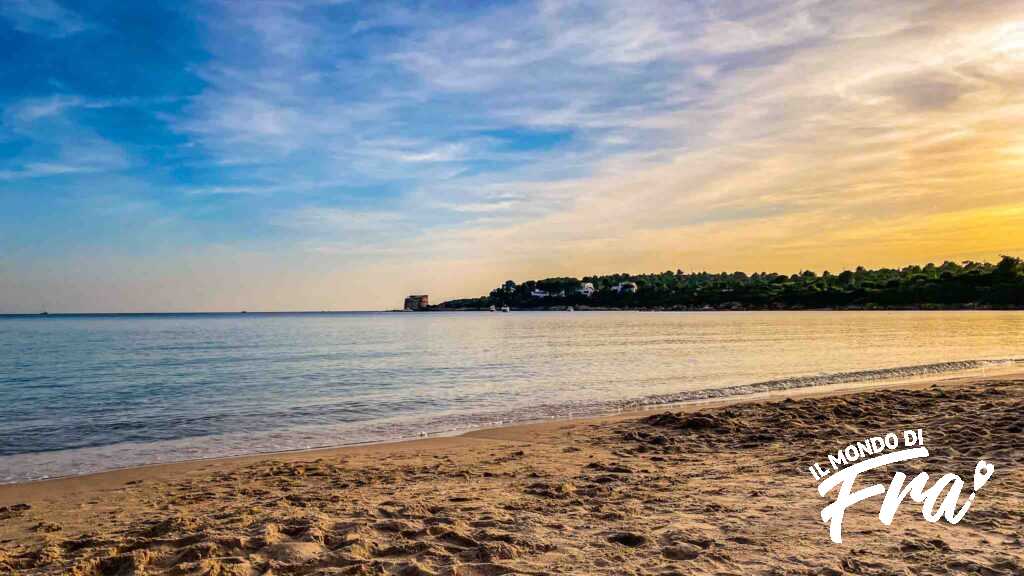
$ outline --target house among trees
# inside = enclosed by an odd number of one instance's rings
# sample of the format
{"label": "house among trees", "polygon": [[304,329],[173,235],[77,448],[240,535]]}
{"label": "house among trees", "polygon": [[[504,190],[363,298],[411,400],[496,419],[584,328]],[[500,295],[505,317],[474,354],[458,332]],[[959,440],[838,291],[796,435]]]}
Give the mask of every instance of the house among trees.
{"label": "house among trees", "polygon": [[411,295],[406,297],[404,303],[404,309],[411,311],[425,310],[429,308],[429,302],[428,295]]}
{"label": "house among trees", "polygon": [[807,309],[933,309],[937,308],[1024,309],[1024,260],[1004,255],[998,263],[970,261],[908,266],[898,269],[884,268],[869,270],[862,266],[836,273],[805,271],[798,274],[759,272],[684,273],[680,270],[634,275],[623,273],[578,278],[558,277],[524,281],[520,284],[509,281],[483,297],[455,300],[442,304],[441,308],[487,309],[491,306],[508,306],[522,309],[551,307],[555,304],[610,308],[692,310],[741,309],[766,310]]}
{"label": "house among trees", "polygon": [[613,292],[621,294],[629,294],[636,293],[638,289],[638,285],[634,282],[621,282],[611,288]]}

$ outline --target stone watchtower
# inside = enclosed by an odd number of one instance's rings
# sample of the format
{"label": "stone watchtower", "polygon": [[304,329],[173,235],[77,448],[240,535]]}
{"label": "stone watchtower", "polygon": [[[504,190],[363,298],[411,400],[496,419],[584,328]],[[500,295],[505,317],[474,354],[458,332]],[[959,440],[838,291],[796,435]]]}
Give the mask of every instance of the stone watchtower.
{"label": "stone watchtower", "polygon": [[427,309],[429,305],[428,295],[411,295],[406,297],[404,303],[404,309],[414,311]]}

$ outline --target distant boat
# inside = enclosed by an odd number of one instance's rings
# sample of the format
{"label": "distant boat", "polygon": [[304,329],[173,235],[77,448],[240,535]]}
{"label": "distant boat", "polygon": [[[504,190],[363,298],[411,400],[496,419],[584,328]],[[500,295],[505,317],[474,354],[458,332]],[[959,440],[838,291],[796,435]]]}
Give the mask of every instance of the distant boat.
{"label": "distant boat", "polygon": [[567,309],[568,312],[574,312],[574,307],[572,306],[568,306]]}
{"label": "distant boat", "polygon": [[507,305],[505,305],[501,307],[501,311],[506,313],[511,311],[509,306]]}
{"label": "distant boat", "polygon": [[46,311],[43,311],[38,314],[44,316],[46,316],[50,314]]}
{"label": "distant boat", "polygon": [[490,312],[496,312],[497,310],[495,306],[496,305],[491,305],[489,309]]}

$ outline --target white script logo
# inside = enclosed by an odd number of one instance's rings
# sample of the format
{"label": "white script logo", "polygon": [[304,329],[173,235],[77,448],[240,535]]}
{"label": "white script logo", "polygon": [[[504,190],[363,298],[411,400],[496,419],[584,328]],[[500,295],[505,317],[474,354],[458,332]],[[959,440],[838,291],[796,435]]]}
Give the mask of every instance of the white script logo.
{"label": "white script logo", "polygon": [[842,523],[846,509],[859,502],[885,493],[879,513],[879,519],[885,526],[891,524],[899,506],[908,495],[914,502],[922,503],[922,515],[927,522],[935,522],[944,517],[950,524],[956,524],[962,520],[974,501],[977,493],[987,482],[994,472],[994,466],[982,460],[976,464],[973,481],[973,490],[961,505],[959,501],[964,482],[957,474],[949,473],[941,476],[931,487],[927,487],[929,475],[923,471],[907,484],[904,472],[895,472],[887,490],[882,484],[876,484],[854,491],[853,486],[859,474],[884,466],[926,457],[930,454],[924,444],[923,429],[903,431],[902,436],[894,433],[874,437],[851,444],[833,454],[827,455],[830,468],[824,468],[817,461],[808,468],[818,484],[819,495],[823,497],[838,486],[839,490],[834,501],[821,510],[822,521],[830,524],[829,531],[832,541],[842,543]]}

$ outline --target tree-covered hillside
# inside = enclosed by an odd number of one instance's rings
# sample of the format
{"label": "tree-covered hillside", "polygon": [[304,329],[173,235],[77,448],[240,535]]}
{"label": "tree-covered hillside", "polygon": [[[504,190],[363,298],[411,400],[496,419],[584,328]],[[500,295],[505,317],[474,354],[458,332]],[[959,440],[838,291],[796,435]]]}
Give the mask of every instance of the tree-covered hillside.
{"label": "tree-covered hillside", "polygon": [[[543,308],[559,306],[664,309],[776,309],[854,308],[1024,308],[1024,265],[1019,258],[1004,256],[999,263],[973,262],[932,264],[894,269],[867,270],[861,267],[836,274],[826,271],[820,274],[811,271],[790,275],[763,272],[751,274],[741,272],[721,273],[670,271],[655,274],[590,276],[582,278],[551,278],[518,284],[508,281],[484,297],[449,301],[439,305],[438,309],[481,308],[508,305],[514,308]],[[625,282],[636,283],[636,292],[614,289]],[[577,291],[587,283],[592,284],[594,291],[590,297]],[[547,292],[546,296],[535,296],[535,291]]]}

